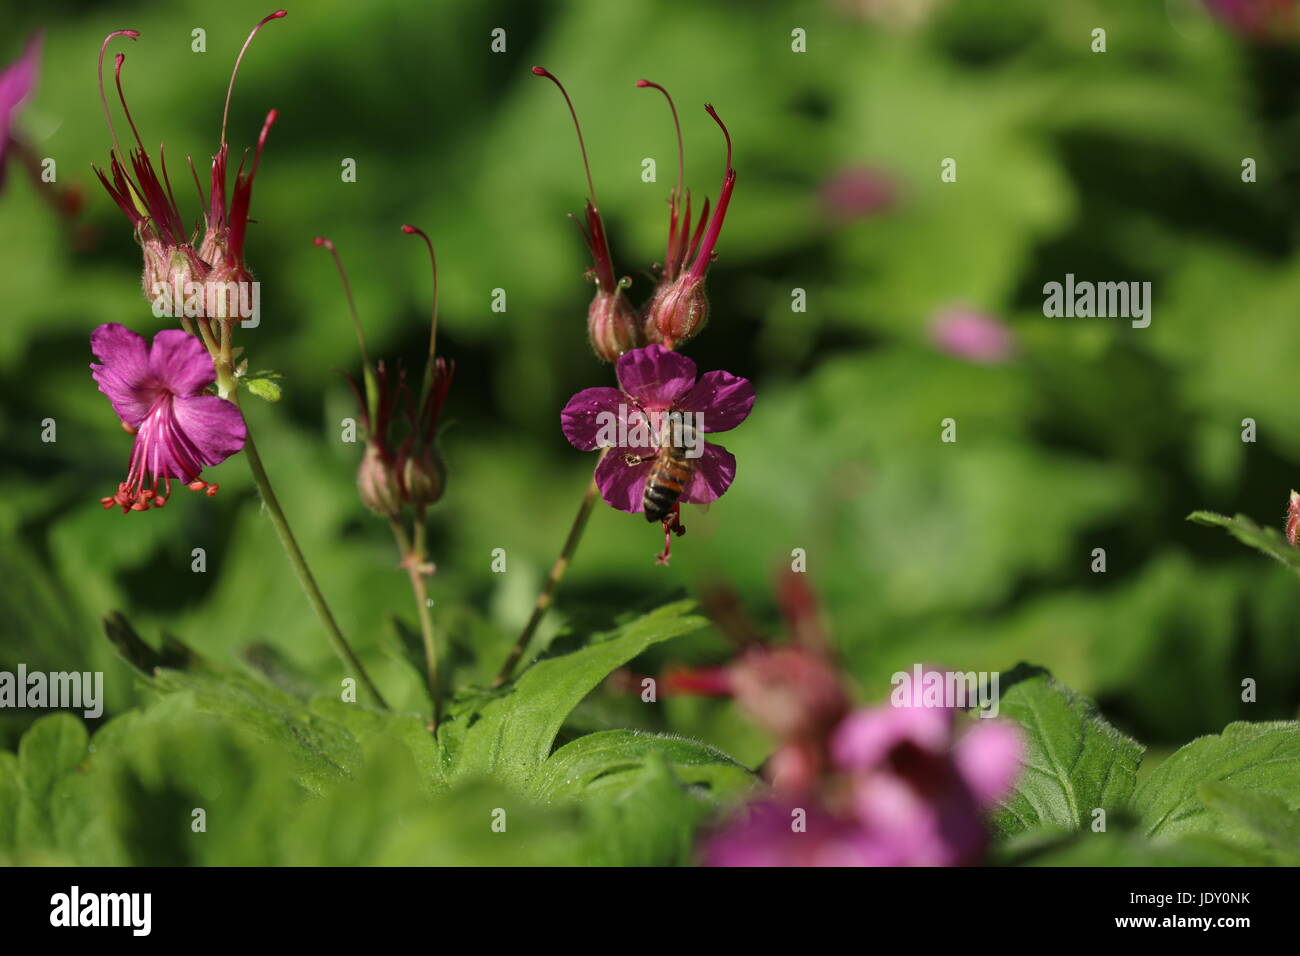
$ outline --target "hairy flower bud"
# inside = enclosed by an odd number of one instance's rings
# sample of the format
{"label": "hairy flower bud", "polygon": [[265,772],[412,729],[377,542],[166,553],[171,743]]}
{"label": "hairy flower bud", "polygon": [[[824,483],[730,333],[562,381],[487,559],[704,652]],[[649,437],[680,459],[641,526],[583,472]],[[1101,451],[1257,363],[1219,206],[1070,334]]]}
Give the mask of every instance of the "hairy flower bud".
{"label": "hairy flower bud", "polygon": [[648,342],[672,349],[694,337],[708,323],[709,303],[703,279],[687,273],[674,281],[659,288],[647,306],[643,331]]}
{"label": "hairy flower bud", "polygon": [[382,452],[375,444],[369,443],[358,471],[357,482],[360,499],[365,507],[376,514],[385,517],[394,517],[400,512],[402,501],[402,491],[399,477]]}
{"label": "hairy flower bud", "polygon": [[184,315],[187,297],[191,294],[191,283],[202,281],[206,268],[188,245],[171,245],[143,234],[140,239],[144,264],[142,282],[144,295],[153,306],[155,314],[175,317]]}
{"label": "hairy flower bud", "polygon": [[211,270],[203,283],[203,300],[204,314],[210,319],[239,320],[251,318],[256,308],[256,290],[251,272],[239,262],[233,265],[221,264]]}
{"label": "hairy flower bud", "polygon": [[612,294],[599,287],[588,310],[588,328],[590,342],[595,353],[602,361],[613,362],[626,352],[642,346],[641,324],[621,288],[617,288]]}
{"label": "hairy flower bud", "polygon": [[443,460],[435,447],[429,446],[407,457],[404,463],[402,473],[406,501],[418,510],[434,504],[443,496],[446,483],[446,470]]}

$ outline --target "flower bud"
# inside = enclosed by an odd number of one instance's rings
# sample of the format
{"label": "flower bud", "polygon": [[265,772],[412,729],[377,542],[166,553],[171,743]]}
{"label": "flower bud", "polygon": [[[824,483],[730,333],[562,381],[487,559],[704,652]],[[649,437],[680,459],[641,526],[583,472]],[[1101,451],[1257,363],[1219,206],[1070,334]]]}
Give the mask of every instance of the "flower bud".
{"label": "flower bud", "polygon": [[614,362],[625,352],[642,346],[640,322],[620,287],[611,294],[599,287],[589,307],[588,316],[589,340],[596,355],[605,362]]}
{"label": "flower bud", "polygon": [[406,500],[417,510],[425,508],[437,502],[443,496],[446,480],[446,468],[436,447],[428,446],[407,457],[403,467],[403,479]]}
{"label": "flower bud", "polygon": [[375,514],[385,517],[394,517],[400,512],[402,501],[402,492],[399,478],[378,447],[373,444],[367,444],[366,451],[358,471],[357,481],[359,496],[364,506]]}
{"label": "flower bud", "polygon": [[147,236],[140,236],[144,265],[142,279],[143,292],[146,298],[153,306],[156,314],[174,317],[184,315],[191,283],[201,280],[204,268],[187,246],[175,246]]}
{"label": "flower bud", "polygon": [[208,318],[230,320],[251,318],[254,305],[253,277],[246,267],[239,263],[232,265],[221,264],[211,270],[203,283],[203,301],[204,313]]}
{"label": "flower bud", "polygon": [[822,741],[848,710],[849,702],[843,686],[832,663],[817,652],[797,644],[773,648],[758,647],[747,651],[732,667],[731,680],[738,703],[751,718],[783,741]]}
{"label": "flower bud", "polygon": [[651,344],[660,344],[672,350],[693,337],[707,324],[709,305],[703,279],[688,272],[670,283],[660,286],[647,307],[643,330],[646,340]]}

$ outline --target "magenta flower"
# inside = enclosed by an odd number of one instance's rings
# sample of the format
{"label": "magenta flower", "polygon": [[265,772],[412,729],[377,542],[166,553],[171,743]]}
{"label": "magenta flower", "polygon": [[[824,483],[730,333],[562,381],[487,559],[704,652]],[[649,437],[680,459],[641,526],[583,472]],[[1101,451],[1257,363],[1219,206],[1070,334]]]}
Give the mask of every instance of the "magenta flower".
{"label": "magenta flower", "polygon": [[[605,449],[594,476],[603,499],[613,508],[630,513],[644,513],[649,521],[662,520],[666,534],[684,532],[678,520],[680,503],[709,503],[724,494],[735,478],[736,458],[722,446],[702,440],[703,433],[727,431],[745,421],[756,397],[749,381],[724,371],[712,371],[698,378],[694,361],[657,344],[627,352],[618,359],[616,373],[620,388],[596,387],[574,394],[561,413],[563,434],[579,450]],[[667,562],[668,547],[660,559]]]}
{"label": "magenta flower", "polygon": [[184,481],[190,489],[214,495],[219,487],[201,480],[202,467],[216,465],[243,448],[247,429],[240,411],[232,402],[204,392],[216,379],[214,364],[201,341],[180,330],[159,330],[150,348],[140,335],[115,322],[96,327],[91,337],[91,348],[103,365],[91,364],[93,377],[116,411],[126,431],[135,436],[127,478],[114,495],[100,499],[106,509],[118,506],[125,512],[164,506],[170,494],[172,477]]}
{"label": "magenta flower", "polygon": [[38,71],[41,43],[40,35],[36,34],[29,39],[21,56],[12,64],[0,71],[0,186],[3,186],[7,154],[13,142],[13,122],[34,87]]}
{"label": "magenta flower", "polygon": [[970,309],[951,309],[940,313],[935,319],[930,330],[933,343],[940,351],[965,361],[980,364],[997,364],[1010,360],[1017,352],[1017,345],[1006,325],[996,319]]}
{"label": "magenta flower", "polygon": [[1018,728],[1010,723],[980,719],[960,737],[955,733],[955,709],[913,705],[897,707],[887,705],[854,711],[839,724],[829,742],[833,772],[819,792],[785,793],[761,803],[707,839],[702,850],[705,863],[721,866],[776,865],[943,866],[968,865],[979,861],[987,842],[985,815],[1011,788],[1022,764],[1023,742]]}

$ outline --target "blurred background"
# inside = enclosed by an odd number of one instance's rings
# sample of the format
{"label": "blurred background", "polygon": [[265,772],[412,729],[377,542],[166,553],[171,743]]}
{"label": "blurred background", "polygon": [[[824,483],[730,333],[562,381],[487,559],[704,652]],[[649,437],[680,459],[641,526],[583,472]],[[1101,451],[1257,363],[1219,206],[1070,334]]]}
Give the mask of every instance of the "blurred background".
{"label": "blurred background", "polygon": [[[419,681],[394,652],[393,617],[415,617],[387,527],[360,507],[353,483],[361,447],[340,441],[340,421],[355,411],[338,369],[358,370],[357,350],[336,273],[312,237],[331,236],[349,269],[372,354],[418,368],[427,337],[430,278],[424,248],[398,231],[404,221],[424,226],[437,246],[442,284],[440,350],[458,366],[443,437],[449,491],[432,516],[435,616],[467,680],[484,680],[500,665],[567,530],[595,459],[568,446],[558,414],[573,391],[614,381],[586,344],[586,254],[566,214],[581,211],[586,184],[564,102],[528,68],[542,63],[565,81],[580,115],[616,262],[639,303],[662,251],[677,152],[663,99],[633,86],[643,76],[667,86],[681,110],[688,182],[697,200],[721,186],[724,146],[702,103],[713,102],[733,133],[738,183],[710,279],[711,323],[685,350],[701,366],[751,377],[759,395],[751,418],[721,441],[740,461],[734,487],[705,514],[688,513],[669,569],[652,563],[662,538],[640,518],[598,507],[538,644],[722,582],[771,635],[780,636],[772,582],[799,547],[844,661],[865,700],[884,696],[891,672],[924,661],[987,671],[1033,661],[1097,700],[1111,721],[1160,751],[1236,720],[1293,717],[1300,694],[1300,588],[1287,570],[1184,517],[1202,506],[1278,524],[1300,469],[1300,405],[1293,390],[1300,347],[1300,267],[1294,223],[1300,158],[1300,64],[1287,2],[916,0],[353,3],[312,0],[262,31],[245,59],[230,114],[232,152],[252,145],[268,108],[280,110],[256,183],[247,259],[262,284],[262,327],[238,333],[251,369],[283,372],[283,400],[244,406],[301,542],[345,629],[392,701],[420,707]],[[88,372],[90,329],[113,320],[149,335],[160,326],[139,293],[140,256],[128,226],[90,173],[110,149],[94,78],[100,40],[112,29],[138,28],[139,42],[117,41],[129,105],[149,147],[164,141],[185,217],[201,214],[181,161],[188,152],[203,170],[216,146],[229,67],[267,2],[51,3],[9,12],[0,61],[13,61],[30,31],[46,29],[39,82],[15,129],[36,156],[57,160],[57,188],[82,192],[85,212],[70,226],[15,160],[0,198],[1,532],[0,669],[107,670],[107,719],[138,702],[143,692],[103,638],[99,618],[122,609],[150,641],[167,631],[218,661],[252,657],[319,688],[339,673],[238,457],[212,470],[217,498],[182,496],[164,511],[124,517],[99,506],[125,474],[130,442]],[[670,698],[657,710],[606,687],[578,711],[573,727],[646,726],[701,738],[756,766],[768,746],[725,702]],[[1153,283],[1152,323],[1042,316],[1042,286],[1071,272],[1080,279]],[[708,631],[664,645],[635,669],[724,661],[726,641]],[[0,747],[10,749],[35,712],[0,711]],[[1240,703],[1241,678],[1259,680],[1259,703]],[[940,442],[942,419],[957,420],[958,442]],[[957,182],[940,182],[944,158],[957,159]],[[206,549],[207,572],[191,572],[192,548]],[[508,572],[491,573],[494,548],[506,549]],[[1242,443],[1242,419],[1257,421],[1258,441]],[[641,181],[644,158],[656,159],[658,182]],[[207,53],[191,52],[193,29],[205,29]],[[506,52],[490,51],[493,29],[506,30]],[[57,422],[57,442],[41,442],[44,419]],[[805,30],[807,52],[792,52],[792,30]],[[1257,182],[1241,181],[1245,157],[1257,163]],[[1106,53],[1092,52],[1094,28],[1106,30]],[[1106,573],[1092,572],[1094,548],[1106,550]],[[493,289],[505,289],[506,311],[492,312]]]}

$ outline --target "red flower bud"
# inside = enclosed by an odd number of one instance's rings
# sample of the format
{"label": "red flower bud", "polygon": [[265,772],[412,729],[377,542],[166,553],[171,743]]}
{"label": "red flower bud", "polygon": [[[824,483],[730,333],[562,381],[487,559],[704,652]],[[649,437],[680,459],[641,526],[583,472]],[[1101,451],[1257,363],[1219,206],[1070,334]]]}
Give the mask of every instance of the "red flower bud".
{"label": "red flower bud", "polygon": [[402,504],[401,482],[395,470],[387,460],[381,448],[376,443],[368,443],[364,456],[358,470],[357,481],[359,496],[364,506],[377,515],[390,518],[399,515]]}
{"label": "red flower bud", "polygon": [[688,273],[670,283],[659,287],[647,307],[645,315],[644,334],[650,344],[660,344],[669,349],[675,349],[698,333],[707,324],[709,305],[703,279]]}
{"label": "red flower bud", "polygon": [[613,293],[606,292],[603,287],[597,290],[588,310],[588,329],[590,342],[595,353],[602,361],[613,362],[627,351],[643,346],[640,320],[621,289],[617,287]]}
{"label": "red flower bud", "polygon": [[446,483],[446,469],[441,456],[435,447],[427,446],[408,456],[405,460],[402,473],[405,499],[418,511],[434,504],[442,497]]}

